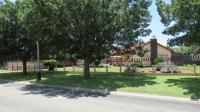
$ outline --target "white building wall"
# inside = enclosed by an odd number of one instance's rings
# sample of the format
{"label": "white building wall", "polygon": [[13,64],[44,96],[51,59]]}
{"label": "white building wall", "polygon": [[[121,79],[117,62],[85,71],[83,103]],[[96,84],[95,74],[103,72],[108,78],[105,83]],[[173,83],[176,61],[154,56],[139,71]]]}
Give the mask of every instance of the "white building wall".
{"label": "white building wall", "polygon": [[151,44],[150,43],[145,45],[144,44],[144,49],[150,50],[145,54],[145,57],[150,57],[151,55]]}
{"label": "white building wall", "polygon": [[[172,56],[172,52],[170,50],[163,47],[158,44],[157,46],[158,56],[161,56],[164,57],[162,56],[167,57],[171,57]],[[144,47],[144,49],[148,49],[150,51],[145,54],[145,57],[150,57],[151,53],[151,47],[150,42],[148,45],[147,43]]]}
{"label": "white building wall", "polygon": [[158,50],[158,56],[165,57],[171,57],[172,56],[172,52],[169,50],[159,45],[157,46]]}

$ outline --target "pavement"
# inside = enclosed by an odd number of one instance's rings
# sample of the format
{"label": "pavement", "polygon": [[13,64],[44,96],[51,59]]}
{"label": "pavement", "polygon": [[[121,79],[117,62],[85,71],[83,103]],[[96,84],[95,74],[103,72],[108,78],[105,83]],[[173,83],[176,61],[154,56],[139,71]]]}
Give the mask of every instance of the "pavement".
{"label": "pavement", "polygon": [[25,82],[16,82],[4,81],[0,80],[0,112],[200,112],[200,102],[196,101],[192,101],[188,99],[182,98],[168,97],[152,95],[138,94],[125,93],[115,92],[104,92],[86,91],[82,89],[78,89],[49,86],[43,85],[33,84]]}

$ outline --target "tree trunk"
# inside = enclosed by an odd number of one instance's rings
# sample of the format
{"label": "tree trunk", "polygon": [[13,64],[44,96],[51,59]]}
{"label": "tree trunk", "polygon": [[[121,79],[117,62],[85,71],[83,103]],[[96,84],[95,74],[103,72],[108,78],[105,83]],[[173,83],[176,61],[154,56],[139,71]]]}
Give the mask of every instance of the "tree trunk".
{"label": "tree trunk", "polygon": [[25,59],[22,60],[23,64],[23,73],[26,74],[27,74],[27,60]]}
{"label": "tree trunk", "polygon": [[90,62],[88,57],[87,56],[84,60],[84,77],[85,79],[89,79],[91,77],[90,72],[90,65],[89,67]]}
{"label": "tree trunk", "polygon": [[48,67],[48,71],[54,71],[55,67],[54,65],[49,65]]}

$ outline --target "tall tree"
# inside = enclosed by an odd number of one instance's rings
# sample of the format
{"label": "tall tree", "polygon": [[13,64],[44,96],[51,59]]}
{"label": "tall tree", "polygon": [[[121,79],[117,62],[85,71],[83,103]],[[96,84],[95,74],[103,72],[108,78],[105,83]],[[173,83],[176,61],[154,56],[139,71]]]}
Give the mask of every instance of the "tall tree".
{"label": "tall tree", "polygon": [[0,10],[0,43],[1,41],[0,50],[0,57],[4,59],[5,60],[21,60],[23,63],[23,71],[26,75],[27,73],[27,69],[26,64],[27,60],[29,60],[33,54],[35,50],[35,42],[30,36],[28,33],[28,30],[25,24],[24,23],[24,16],[25,12],[28,8],[27,6],[23,4],[20,0],[19,1],[17,0],[16,2],[6,1],[1,5]]}
{"label": "tall tree", "polygon": [[200,44],[200,9],[200,0],[171,0],[171,3],[168,4],[163,1],[165,0],[157,0],[158,11],[162,19],[161,20],[165,25],[167,27],[163,33],[169,35],[175,36],[175,38],[171,39],[169,42],[169,44],[173,46],[176,45],[184,45],[189,46],[194,45],[199,46]]}
{"label": "tall tree", "polygon": [[183,46],[179,46],[179,47],[172,48],[175,52],[185,54],[189,54],[193,52],[192,49],[192,47]]}
{"label": "tall tree", "polygon": [[31,10],[27,17],[33,18],[35,19],[29,19],[28,23],[33,23],[28,27],[32,28],[36,37],[41,37],[41,40],[47,40],[49,44],[56,47],[56,49],[63,50],[71,54],[76,54],[78,59],[84,59],[84,78],[90,78],[90,74],[89,67],[90,63],[94,62],[97,60],[103,59],[111,51],[113,44],[117,45],[134,43],[138,36],[147,36],[151,31],[147,28],[149,25],[151,17],[148,8],[152,2],[149,0],[86,0],[33,0],[33,10]]}

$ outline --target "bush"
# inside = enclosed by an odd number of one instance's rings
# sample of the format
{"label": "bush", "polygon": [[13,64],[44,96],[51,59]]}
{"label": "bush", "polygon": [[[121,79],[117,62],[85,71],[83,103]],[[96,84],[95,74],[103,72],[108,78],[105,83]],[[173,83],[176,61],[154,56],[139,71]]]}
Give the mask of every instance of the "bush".
{"label": "bush", "polygon": [[126,73],[134,73],[139,72],[138,66],[139,67],[143,67],[143,66],[142,62],[134,62],[130,64],[125,70]]}
{"label": "bush", "polygon": [[154,64],[158,64],[164,62],[163,58],[159,57],[154,60]]}
{"label": "bush", "polygon": [[48,66],[48,70],[50,71],[54,71],[54,70],[58,63],[56,60],[52,59],[50,60],[46,60],[43,62],[44,66]]}
{"label": "bush", "polygon": [[131,63],[130,66],[136,66],[142,68],[144,67],[143,63],[139,61],[138,61]]}

